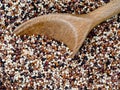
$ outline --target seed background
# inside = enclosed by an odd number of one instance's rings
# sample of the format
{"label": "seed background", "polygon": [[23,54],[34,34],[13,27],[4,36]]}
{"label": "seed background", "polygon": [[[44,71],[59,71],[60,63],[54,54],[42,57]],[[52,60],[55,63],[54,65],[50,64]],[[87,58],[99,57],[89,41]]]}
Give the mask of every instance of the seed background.
{"label": "seed background", "polygon": [[[53,85],[47,84],[40,88],[56,89],[59,87],[59,88],[68,90],[69,89],[74,88],[85,89],[85,90],[89,89],[93,89],[97,90],[97,89],[101,90],[106,88],[118,90],[120,89],[120,15],[116,15],[97,26],[92,30],[84,42],[84,43],[77,54],[76,55],[73,60],[68,60],[68,65],[65,70],[66,74],[61,77],[57,76],[60,79],[62,79],[62,84],[64,81],[66,85],[60,84],[61,82],[55,81],[53,78],[54,84]],[[17,26],[26,21],[37,16],[38,16],[51,13],[66,13],[79,14],[83,14],[88,13],[109,2],[111,0],[0,0],[0,30],[4,30],[12,33]],[[54,83],[58,82],[58,86]],[[1,74],[0,76],[2,77],[2,72],[0,72]],[[61,72],[63,72],[63,69],[61,69]],[[3,78],[0,78],[2,82]],[[4,86],[0,86],[2,88],[4,88]],[[60,74],[55,74],[58,75],[62,75]]]}

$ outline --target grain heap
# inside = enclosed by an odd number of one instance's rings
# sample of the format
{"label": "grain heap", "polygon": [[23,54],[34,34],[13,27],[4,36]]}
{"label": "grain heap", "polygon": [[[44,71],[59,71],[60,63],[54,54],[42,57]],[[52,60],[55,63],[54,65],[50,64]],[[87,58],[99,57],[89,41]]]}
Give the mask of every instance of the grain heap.
{"label": "grain heap", "polygon": [[33,90],[40,89],[57,90],[55,89],[68,90],[74,88],[82,90],[92,89],[99,90],[103,90],[108,88],[111,90],[113,89],[118,90],[120,89],[120,15],[117,15],[112,18],[107,20],[93,29],[86,39],[83,45],[78,52],[74,58],[75,59],[70,59],[69,56],[71,53],[69,49],[63,44],[54,40],[49,39],[45,36],[38,35],[37,37],[32,36],[30,37],[26,36],[22,37],[17,36],[12,33],[16,27],[27,20],[40,15],[51,13],[66,13],[79,14],[88,13],[92,11],[110,1],[111,0],[0,0],[0,90],[11,89],[26,89]]}
{"label": "grain heap", "polygon": [[[57,86],[50,87],[52,86],[50,84],[57,82],[55,78],[60,78],[62,79],[63,72],[62,71],[68,72],[66,66],[68,66],[68,61],[72,59],[67,58],[69,57],[67,56],[71,53],[67,47],[61,43],[52,40],[44,36],[37,35],[39,36],[35,37],[33,36],[29,37],[25,36],[21,37],[11,34],[7,31],[2,31],[1,29],[0,44],[0,76],[2,77],[0,80],[1,84],[0,85],[1,89],[5,89],[5,88],[9,89],[13,89],[17,90],[21,88],[24,89],[39,89],[37,90],[47,87],[47,88],[49,87],[52,89]],[[53,76],[56,74],[57,74],[57,76]]]}

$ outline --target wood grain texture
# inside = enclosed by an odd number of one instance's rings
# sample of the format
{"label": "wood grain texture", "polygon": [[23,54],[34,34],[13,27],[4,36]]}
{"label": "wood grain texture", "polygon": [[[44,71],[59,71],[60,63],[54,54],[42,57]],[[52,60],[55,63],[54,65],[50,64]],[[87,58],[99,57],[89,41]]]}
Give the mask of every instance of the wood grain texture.
{"label": "wood grain texture", "polygon": [[52,14],[40,16],[32,19],[24,23],[17,28],[15,29],[14,33],[16,33],[18,35],[25,35],[23,34],[30,35],[37,35],[39,34],[46,35],[53,38],[57,40],[65,43],[73,52],[72,56],[70,57],[73,57],[80,47],[84,41],[86,37],[91,30],[93,28],[97,25],[104,21],[105,20],[119,13],[120,13],[120,0],[114,0],[112,1],[106,5],[103,6],[88,14],[80,16],[75,16],[68,14]]}

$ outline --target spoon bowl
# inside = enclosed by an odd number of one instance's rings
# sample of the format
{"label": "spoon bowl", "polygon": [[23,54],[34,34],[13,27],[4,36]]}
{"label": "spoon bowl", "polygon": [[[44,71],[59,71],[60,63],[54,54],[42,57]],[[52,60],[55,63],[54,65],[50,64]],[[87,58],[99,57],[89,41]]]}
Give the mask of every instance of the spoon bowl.
{"label": "spoon bowl", "polygon": [[36,35],[40,34],[41,35],[45,35],[52,38],[62,42],[68,46],[73,52],[74,53],[70,56],[72,57],[74,56],[84,41],[89,32],[97,25],[104,21],[105,20],[119,13],[120,11],[120,4],[119,6],[120,0],[114,0],[112,1],[106,5],[103,6],[88,14],[83,15],[79,15],[63,14],[50,14],[37,17],[27,21],[15,29],[14,33],[18,35]]}

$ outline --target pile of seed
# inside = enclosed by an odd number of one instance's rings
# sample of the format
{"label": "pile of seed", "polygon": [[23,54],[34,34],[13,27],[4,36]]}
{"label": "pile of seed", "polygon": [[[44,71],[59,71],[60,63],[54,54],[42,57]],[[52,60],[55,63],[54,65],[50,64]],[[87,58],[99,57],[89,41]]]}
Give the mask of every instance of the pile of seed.
{"label": "pile of seed", "polygon": [[[36,36],[26,36],[26,35],[21,37],[13,34],[10,34],[10,32],[0,30],[1,33],[0,38],[0,78],[0,89],[16,89],[14,90],[23,89],[36,89],[34,90],[38,89],[39,90],[45,88],[49,88],[53,89],[58,87],[60,86],[56,86],[56,84],[57,78],[62,79],[64,74],[64,72],[67,72],[68,73],[66,66],[68,66],[68,61],[72,59],[68,58],[71,53],[70,51],[64,44],[48,38],[45,36],[41,36],[39,35],[35,37]],[[51,84],[55,84],[54,86],[51,86]]]}
{"label": "pile of seed", "polygon": [[89,90],[93,89],[96,90],[105,90],[107,89],[112,90],[112,89],[116,90],[120,90],[120,15],[117,15],[107,20],[96,27],[92,31],[88,36],[79,51],[74,58],[75,59],[70,59],[69,56],[72,52],[62,43],[51,39],[45,36],[24,36],[20,37],[13,34],[14,29],[22,23],[34,17],[50,13],[60,13],[83,14],[90,12],[110,1],[111,0],[0,0],[0,90],[10,89],[40,90],[44,89],[49,90],[72,90],[70,89]]}

